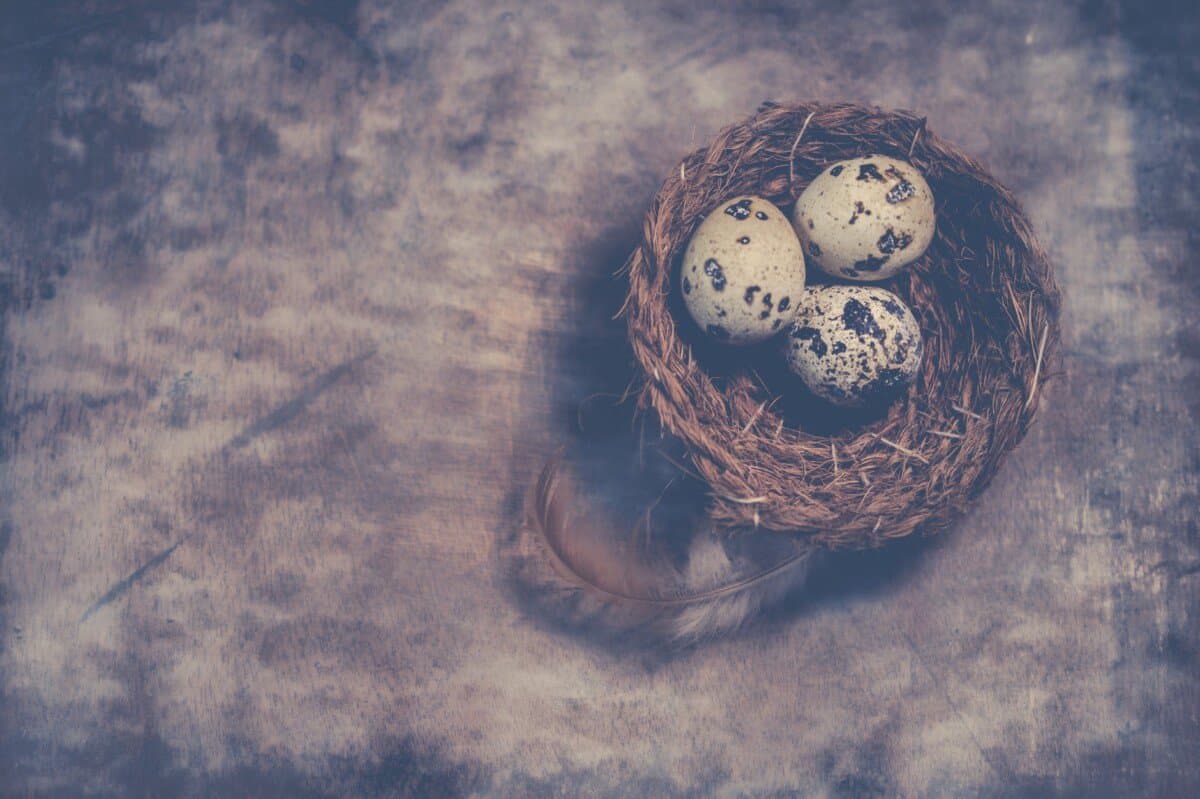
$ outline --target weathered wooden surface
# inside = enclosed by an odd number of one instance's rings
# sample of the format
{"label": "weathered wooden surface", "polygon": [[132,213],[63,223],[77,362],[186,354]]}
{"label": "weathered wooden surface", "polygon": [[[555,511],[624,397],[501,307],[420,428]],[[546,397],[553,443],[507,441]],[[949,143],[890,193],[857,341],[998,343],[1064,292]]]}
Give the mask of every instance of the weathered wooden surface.
{"label": "weathered wooden surface", "polygon": [[[855,4],[850,8],[700,10],[702,4],[255,2],[8,4],[0,24],[0,256],[5,282],[0,641],[0,792],[6,795],[727,796],[1183,796],[1200,792],[1200,538],[1197,530],[1200,282],[1195,266],[1197,95],[1195,13],[1140,4]],[[641,210],[678,156],[769,98],[843,99],[920,109],[937,131],[977,154],[1021,197],[1056,262],[1065,297],[1065,369],[1037,426],[968,519],[942,540],[832,560],[807,594],[743,634],[677,654],[612,648],[539,619],[509,585],[496,553],[538,463],[564,439],[597,446],[628,419],[599,413],[597,433],[577,433],[576,408],[588,394],[621,391],[629,374],[608,276],[637,237]],[[613,446],[612,463],[635,465],[626,436]]]}

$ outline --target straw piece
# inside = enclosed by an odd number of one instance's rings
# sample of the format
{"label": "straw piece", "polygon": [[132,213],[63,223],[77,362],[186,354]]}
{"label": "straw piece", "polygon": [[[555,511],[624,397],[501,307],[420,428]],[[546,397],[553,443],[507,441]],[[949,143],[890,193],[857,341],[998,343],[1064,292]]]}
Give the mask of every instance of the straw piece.
{"label": "straw piece", "polygon": [[1025,406],[1027,408],[1032,404],[1038,384],[1047,337],[1049,330],[1049,326],[1047,323],[1043,328],[1036,358],[1035,368]]}
{"label": "straw piece", "polygon": [[906,455],[916,458],[924,463],[928,464],[929,460],[923,455],[886,438],[882,437],[876,437],[880,442]]}
{"label": "straw piece", "polygon": [[767,501],[767,497],[763,496],[759,496],[747,498],[742,498],[723,495],[718,495],[721,499],[738,504],[747,505],[761,504]]}
{"label": "straw piece", "polygon": [[922,117],[916,130],[908,150],[908,159],[911,159],[918,140],[922,132],[924,131],[927,121],[927,117]]}
{"label": "straw piece", "polygon": [[956,404],[952,404],[951,407],[955,411],[972,418],[982,421],[986,421],[985,417],[978,414]]}
{"label": "straw piece", "polygon": [[793,142],[789,155],[789,176],[790,180],[789,185],[794,191],[795,181],[795,173],[794,164],[795,154],[803,136],[816,112],[815,110],[808,114]]}
{"label": "straw piece", "polygon": [[749,432],[749,431],[760,416],[768,404],[769,400],[764,400],[742,429],[740,434],[744,435]]}

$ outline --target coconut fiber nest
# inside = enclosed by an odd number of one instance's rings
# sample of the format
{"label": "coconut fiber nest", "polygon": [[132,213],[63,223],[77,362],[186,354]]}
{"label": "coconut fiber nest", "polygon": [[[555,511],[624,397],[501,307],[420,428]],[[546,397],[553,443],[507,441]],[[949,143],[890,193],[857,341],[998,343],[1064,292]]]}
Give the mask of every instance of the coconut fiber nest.
{"label": "coconut fiber nest", "polygon": [[[690,154],[663,184],[645,216],[643,241],[626,263],[629,286],[624,311],[631,346],[641,370],[640,407],[654,409],[665,431],[684,443],[696,472],[708,484],[713,522],[727,530],[750,527],[801,534],[826,547],[871,547],[896,538],[943,528],[985,488],[1006,455],[1025,435],[1037,410],[1042,387],[1057,354],[1059,296],[1047,259],[1017,201],[978,161],[926,129],[925,120],[910,113],[843,104],[804,103],[787,106],[767,102],[754,116],[721,132],[711,144]],[[763,196],[787,211],[811,179],[833,162],[872,153],[908,160],[924,174],[935,197],[938,232],[919,261],[882,285],[906,299],[920,323],[926,349],[921,369],[907,393],[873,416],[841,415],[804,398],[798,379],[772,373],[767,358],[705,341],[681,307],[675,287],[681,255],[699,221],[724,201],[745,193]],[[821,278],[810,264],[808,281]]]}

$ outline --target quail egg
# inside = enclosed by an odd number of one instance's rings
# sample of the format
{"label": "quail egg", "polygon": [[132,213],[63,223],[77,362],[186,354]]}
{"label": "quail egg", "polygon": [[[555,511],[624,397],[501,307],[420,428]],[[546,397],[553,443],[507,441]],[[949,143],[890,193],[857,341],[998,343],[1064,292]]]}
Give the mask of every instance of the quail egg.
{"label": "quail egg", "polygon": [[786,354],[789,368],[800,377],[813,393],[837,405],[850,407],[876,404],[893,397],[913,380],[919,370],[923,352],[921,333],[913,313],[895,294],[875,286],[828,286],[808,290],[799,298],[797,319],[787,335]]}
{"label": "quail egg", "polygon": [[679,283],[686,308],[699,327],[715,338],[729,344],[742,345],[763,341],[779,332],[795,318],[797,298],[805,287],[805,262],[799,239],[784,212],[767,200],[752,196],[740,196],[724,202],[703,220],[690,240],[682,261]]}
{"label": "quail egg", "polygon": [[837,163],[823,170],[802,192],[794,208],[793,222],[807,254],[821,270],[832,276],[863,282],[883,280],[892,276],[921,256],[932,241],[935,230],[934,200],[929,186],[917,169],[908,163],[887,156],[871,155]]}

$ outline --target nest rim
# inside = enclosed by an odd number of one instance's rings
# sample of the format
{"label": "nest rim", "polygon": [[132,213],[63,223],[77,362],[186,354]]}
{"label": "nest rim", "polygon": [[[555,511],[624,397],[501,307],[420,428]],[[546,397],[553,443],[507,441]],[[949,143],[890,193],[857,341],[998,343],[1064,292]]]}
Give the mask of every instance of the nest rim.
{"label": "nest rim", "polygon": [[[642,241],[624,264],[629,283],[622,312],[640,376],[639,407],[654,411],[665,431],[684,443],[696,472],[709,486],[711,520],[724,529],[752,528],[799,534],[827,548],[865,548],[910,535],[939,531],[964,512],[1029,429],[1058,356],[1060,295],[1048,260],[1017,200],[977,160],[927,129],[925,119],[910,112],[843,103],[804,102],[787,105],[766,103],[748,119],[723,129],[708,145],[689,153],[663,183],[646,212]],[[919,376],[883,415],[854,429],[828,434],[788,423],[773,407],[779,396],[749,371],[719,378],[706,373],[672,304],[680,257],[698,223],[724,200],[744,193],[763,196],[788,212],[810,179],[834,162],[872,153],[904,159],[920,169],[934,192],[937,229],[934,241],[920,259],[893,278],[873,284],[899,294],[919,317],[926,350]]]}

